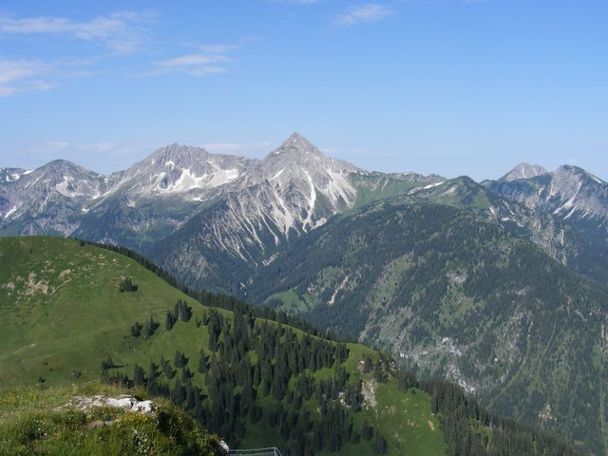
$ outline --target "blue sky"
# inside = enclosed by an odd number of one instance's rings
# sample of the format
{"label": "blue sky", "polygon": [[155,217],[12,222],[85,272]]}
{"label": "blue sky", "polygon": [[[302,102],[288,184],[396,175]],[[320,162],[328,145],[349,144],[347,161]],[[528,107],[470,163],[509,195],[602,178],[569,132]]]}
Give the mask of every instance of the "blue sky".
{"label": "blue sky", "polygon": [[371,170],[435,172],[449,177],[466,174],[478,179],[498,176],[520,161],[539,163],[550,169],[565,163],[580,165],[607,180],[608,176],[608,2],[601,0],[395,0],[354,2],[335,0],[80,1],[0,0],[0,166],[36,167],[55,158],[66,158],[102,173],[124,168],[162,145],[175,142],[206,146],[212,151],[262,157],[295,130],[303,134],[325,152]]}

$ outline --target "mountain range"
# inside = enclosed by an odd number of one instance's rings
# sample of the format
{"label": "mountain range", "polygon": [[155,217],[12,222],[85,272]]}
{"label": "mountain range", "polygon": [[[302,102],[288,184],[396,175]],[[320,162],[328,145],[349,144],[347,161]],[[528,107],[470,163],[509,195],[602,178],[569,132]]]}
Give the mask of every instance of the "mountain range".
{"label": "mountain range", "polygon": [[608,184],[582,168],[567,165],[550,172],[537,165],[520,164],[499,179],[477,182],[465,176],[449,179],[434,175],[371,172],[326,156],[305,138],[295,133],[262,160],[208,153],[205,149],[174,144],[160,149],[126,170],[103,176],[59,159],[32,171],[13,168],[0,169],[0,235],[52,234],[118,245],[138,251],[192,289],[228,292],[258,304],[295,313],[320,327],[382,348],[407,365],[429,375],[439,375],[458,382],[492,410],[556,432],[598,454],[608,454],[605,365],[608,353],[605,325],[608,320]]}

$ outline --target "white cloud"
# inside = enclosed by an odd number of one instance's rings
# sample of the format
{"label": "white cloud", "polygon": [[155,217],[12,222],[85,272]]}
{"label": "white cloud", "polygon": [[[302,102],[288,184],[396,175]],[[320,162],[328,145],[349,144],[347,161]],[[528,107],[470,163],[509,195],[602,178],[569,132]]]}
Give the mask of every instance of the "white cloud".
{"label": "white cloud", "polygon": [[196,46],[200,51],[213,54],[224,54],[238,49],[239,46],[231,44],[205,44],[207,45]]}
{"label": "white cloud", "polygon": [[224,44],[207,44],[205,45],[196,46],[197,52],[190,53],[156,62],[154,65],[156,69],[155,74],[162,73],[179,72],[194,76],[205,76],[211,74],[224,73],[227,71],[226,64],[235,60],[227,54],[237,49],[238,45]]}
{"label": "white cloud", "polygon": [[66,59],[49,62],[33,59],[0,59],[0,97],[15,95],[19,93],[32,91],[49,90],[56,87],[61,79],[87,76],[91,74],[84,68],[93,62],[89,60],[72,60]]}
{"label": "white cloud", "polygon": [[18,18],[7,15],[0,15],[0,34],[9,35],[44,35],[65,36],[70,38],[99,44],[119,54],[129,54],[138,49],[143,43],[147,25],[154,20],[155,15],[148,12],[141,13],[135,12],[116,12],[105,16],[99,16],[87,21],[76,21],[63,17],[34,17]]}
{"label": "white cloud", "polygon": [[334,24],[340,26],[350,26],[362,23],[378,22],[393,14],[392,9],[385,5],[374,3],[369,3],[354,7],[352,7],[343,14],[335,18]]}
{"label": "white cloud", "polygon": [[50,69],[47,64],[36,60],[19,59],[15,60],[8,60],[2,59],[0,62],[0,97],[14,95],[20,92],[35,90],[47,90],[52,88],[52,84],[46,79]]}

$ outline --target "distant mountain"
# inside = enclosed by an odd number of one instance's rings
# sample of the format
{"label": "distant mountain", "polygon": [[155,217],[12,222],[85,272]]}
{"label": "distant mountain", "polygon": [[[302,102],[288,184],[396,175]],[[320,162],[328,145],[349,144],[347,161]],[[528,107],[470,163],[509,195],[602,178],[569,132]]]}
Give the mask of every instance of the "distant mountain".
{"label": "distant mountain", "polygon": [[531,208],[553,213],[566,220],[593,220],[605,227],[608,226],[608,184],[602,180],[581,168],[569,165],[565,165],[552,172],[513,180],[502,180],[494,182],[489,182],[487,185],[492,191],[522,203]]}
{"label": "distant mountain", "polygon": [[157,240],[182,223],[206,201],[215,198],[234,181],[243,175],[253,162],[241,157],[211,154],[201,148],[172,145],[160,149],[144,160],[123,171],[107,176],[102,176],[66,161],[55,161],[33,171],[6,169],[0,170],[0,234],[51,234],[74,235],[106,242],[140,246],[148,240]]}
{"label": "distant mountain", "polygon": [[279,246],[323,225],[329,218],[371,201],[438,182],[442,178],[413,174],[386,174],[363,171],[351,164],[328,157],[301,135],[294,133],[281,145],[261,161],[236,156],[212,154],[201,148],[174,144],[161,148],[145,159],[125,170],[104,177],[67,162],[57,161],[32,171],[4,168],[0,173],[0,234],[55,234],[126,246],[148,254],[193,286],[226,287],[225,271],[239,271],[239,279],[235,283],[246,282],[255,269],[272,260],[272,255]]}
{"label": "distant mountain", "polygon": [[[249,271],[269,260],[276,249],[285,242],[322,225],[332,216],[354,205],[357,193],[349,178],[349,174],[360,172],[352,165],[323,156],[318,149],[298,134],[294,134],[277,149],[255,165],[244,178],[240,188],[227,193],[225,197],[200,212],[181,228],[169,236],[151,252],[152,257],[170,271],[178,274],[190,286],[198,287],[209,286],[216,288],[223,282],[236,286],[247,278]],[[231,277],[237,281],[225,282],[222,278],[237,271],[243,271],[243,278]]]}
{"label": "distant mountain", "polygon": [[73,231],[73,236],[141,249],[158,241],[180,227],[210,201],[219,197],[230,189],[253,165],[254,161],[235,156],[211,154],[204,149],[174,144],[160,149],[144,160],[123,171],[112,174],[108,179],[110,184],[108,190],[85,209],[86,213],[78,227]]}
{"label": "distant mountain", "polygon": [[234,181],[244,174],[254,161],[245,158],[231,155],[212,154],[201,148],[172,144],[158,150],[144,160],[124,171],[113,174],[110,178],[113,182],[112,192],[121,192],[134,196],[149,197],[155,195],[179,194],[190,193],[189,198],[198,198],[210,189],[216,188]]}
{"label": "distant mountain", "polygon": [[538,213],[550,214],[564,225],[569,227],[579,236],[581,248],[574,262],[579,264],[579,271],[587,270],[586,275],[608,286],[608,275],[605,270],[608,260],[608,184],[592,174],[576,166],[565,165],[552,172],[548,172],[532,177],[509,181],[508,180],[490,181],[482,183],[492,192],[525,206]]}
{"label": "distant mountain", "polygon": [[15,170],[7,172],[3,170],[5,179],[0,181],[0,233],[11,234],[36,234],[43,233],[69,235],[78,227],[88,204],[101,196],[108,184],[107,178],[67,161],[57,160],[32,171]]}
{"label": "distant mountain", "polygon": [[526,163],[521,163],[516,165],[512,170],[499,179],[501,181],[510,182],[515,180],[531,178],[547,173],[546,169],[539,165],[534,165]]}

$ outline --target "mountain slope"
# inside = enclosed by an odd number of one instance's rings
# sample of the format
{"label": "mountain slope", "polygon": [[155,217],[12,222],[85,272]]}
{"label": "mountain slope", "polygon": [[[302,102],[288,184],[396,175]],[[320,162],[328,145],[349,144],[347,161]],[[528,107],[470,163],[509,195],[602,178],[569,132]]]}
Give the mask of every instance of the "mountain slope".
{"label": "mountain slope", "polygon": [[[3,336],[0,340],[0,383],[15,381],[22,383],[44,377],[50,383],[68,380],[72,371],[79,371],[84,379],[98,376],[100,360],[113,351],[119,351],[124,343],[124,335],[131,321],[143,316],[161,318],[168,304],[187,297],[135,262],[118,254],[86,245],[80,245],[77,241],[43,237],[0,238],[0,315]],[[137,293],[120,293],[119,288],[120,278],[130,276],[140,286]]]}
{"label": "mountain slope", "polygon": [[[408,192],[409,201],[421,201],[449,205],[470,212],[484,220],[498,225],[508,232],[523,239],[531,240],[557,261],[568,266],[585,277],[601,283],[608,281],[608,250],[607,245],[596,238],[591,237],[558,216],[539,208],[531,207],[488,189],[487,183],[479,184],[465,176],[453,179],[445,180],[439,184]],[[399,201],[407,201],[401,195]]]}
{"label": "mountain slope", "polygon": [[608,318],[608,293],[584,280],[546,255],[531,242],[510,235],[494,223],[489,223],[470,213],[443,205],[402,203],[396,200],[371,205],[352,215],[334,219],[322,228],[297,240],[254,280],[249,290],[250,299],[297,313],[319,326],[350,335],[394,353],[410,365],[416,364],[427,372],[441,375],[456,381],[496,411],[529,423],[555,430],[570,439],[585,443],[597,454],[605,454],[605,366],[608,341],[605,337],[605,324]]}
{"label": "mountain slope", "polygon": [[[116,253],[74,241],[51,238],[0,238],[0,255],[9,268],[0,270],[3,292],[0,304],[2,337],[0,367],[3,392],[0,409],[14,414],[14,383],[51,383],[52,401],[62,401],[68,391],[83,392],[86,385],[65,388],[60,385],[82,382],[85,377],[94,377],[93,365],[101,363],[106,380],[146,389],[151,396],[166,396],[212,430],[219,431],[228,442],[240,442],[244,446],[279,444],[297,454],[366,454],[451,455],[539,455],[574,456],[581,453],[549,436],[490,415],[457,388],[437,381],[420,385],[412,375],[397,372],[389,358],[358,344],[345,344],[319,338],[274,321],[252,318],[252,309],[225,298],[206,295],[209,302],[229,303],[236,312],[214,309],[194,302],[133,260]],[[66,444],[61,413],[44,411],[52,402],[45,402],[32,421],[11,420],[7,428],[0,418],[0,434],[23,443],[49,449]],[[103,427],[106,436],[138,428],[156,444],[160,439],[168,445],[163,429],[165,416],[154,429],[143,421],[131,420],[126,428],[113,424]],[[70,426],[80,437],[99,434],[95,426],[78,427],[90,418],[71,413]],[[21,390],[18,408],[40,408],[39,393],[32,397]],[[187,432],[187,420],[179,419],[170,435]],[[38,444],[39,433],[29,434],[31,425],[53,435]],[[19,438],[22,426],[28,431],[26,439]],[[89,448],[97,451],[97,439]]]}

